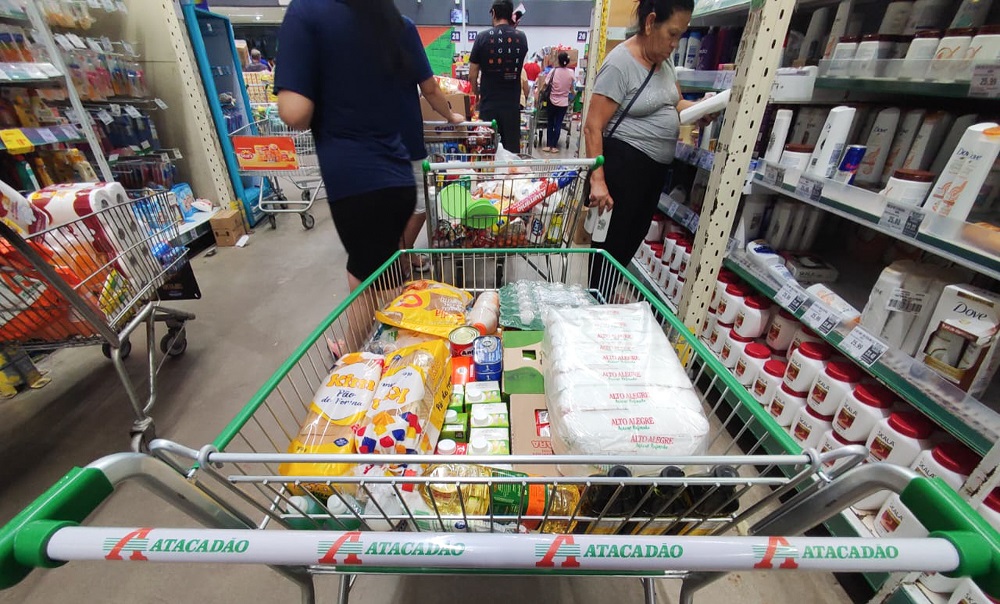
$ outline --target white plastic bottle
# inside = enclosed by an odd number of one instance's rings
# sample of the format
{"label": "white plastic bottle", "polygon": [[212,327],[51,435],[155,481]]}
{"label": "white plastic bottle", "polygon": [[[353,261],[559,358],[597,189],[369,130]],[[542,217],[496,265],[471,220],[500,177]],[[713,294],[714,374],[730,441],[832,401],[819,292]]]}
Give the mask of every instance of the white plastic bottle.
{"label": "white plastic bottle", "polygon": [[955,119],[951,113],[944,111],[939,111],[926,115],[902,164],[901,169],[918,170],[926,170],[930,165]]}
{"label": "white plastic bottle", "polygon": [[774,122],[770,133],[769,142],[764,155],[764,160],[768,162],[777,164],[780,160],[788,135],[793,115],[793,111],[786,109],[780,109],[776,113]]}
{"label": "white plastic bottle", "polygon": [[934,186],[925,205],[933,212],[962,221],[966,219],[1000,151],[1000,128],[996,123],[988,122],[970,127],[963,136]]}
{"label": "white plastic bottle", "polygon": [[854,107],[838,106],[831,110],[812,155],[807,172],[815,176],[828,178],[832,176],[838,165],[849,134],[856,111]]}
{"label": "white plastic bottle", "polygon": [[878,113],[866,143],[867,150],[855,176],[855,182],[859,184],[867,184],[871,185],[877,183],[881,177],[900,119],[900,110],[894,106],[882,110]]}
{"label": "white plastic bottle", "polygon": [[838,5],[836,14],[831,25],[822,59],[830,59],[836,46],[839,42],[841,37],[845,35],[850,18],[850,14],[853,7],[853,0],[842,0]]}
{"label": "white plastic bottle", "polygon": [[898,0],[889,3],[885,12],[878,31],[879,34],[896,35],[902,34],[912,12],[914,4],[913,0]]}
{"label": "white plastic bottle", "polygon": [[992,6],[992,0],[963,0],[951,23],[950,28],[956,28],[979,27],[985,24],[986,19]]}
{"label": "white plastic bottle", "polygon": [[970,127],[977,123],[978,118],[978,114],[966,114],[960,116],[956,119],[929,169],[932,173],[940,174],[944,168],[965,132]]}
{"label": "white plastic bottle", "polygon": [[613,209],[607,209],[602,213],[596,215],[596,223],[594,227],[592,238],[592,242],[602,243],[606,241],[609,228],[612,217]]}
{"label": "white plastic bottle", "polygon": [[916,0],[903,31],[904,35],[914,35],[918,30],[933,29],[940,29],[946,25],[948,16],[953,4],[952,0]]}
{"label": "white plastic bottle", "polygon": [[884,185],[895,171],[899,169],[909,150],[926,113],[925,109],[914,109],[904,114],[895,135],[880,178],[879,184]]}

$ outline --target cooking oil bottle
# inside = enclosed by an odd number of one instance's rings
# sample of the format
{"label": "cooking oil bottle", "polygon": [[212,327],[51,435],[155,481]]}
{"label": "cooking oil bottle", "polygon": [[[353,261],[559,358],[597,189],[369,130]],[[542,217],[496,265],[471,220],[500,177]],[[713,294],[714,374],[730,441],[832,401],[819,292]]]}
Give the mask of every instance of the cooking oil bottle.
{"label": "cooking oil bottle", "polygon": [[456,464],[442,464],[431,466],[425,476],[457,479],[450,482],[428,483],[421,489],[421,493],[430,510],[435,511],[442,517],[448,516],[462,518],[466,516],[483,515],[487,513],[490,504],[489,487],[484,483],[476,484],[462,483],[463,478],[491,477],[490,468],[471,464]]}
{"label": "cooking oil bottle", "polygon": [[[580,491],[575,485],[530,484],[524,485],[514,484],[495,485],[492,496],[493,514],[498,515],[548,516],[548,520],[522,520],[522,524],[532,531],[541,524],[540,533],[570,533],[578,522],[569,520],[579,507]],[[490,469],[493,477],[528,477],[528,474],[510,470]],[[565,519],[553,518],[564,516]]]}
{"label": "cooking oil bottle", "polygon": [[[690,500],[687,493],[682,485],[660,485],[653,488],[651,493],[642,506],[639,514],[655,519],[644,526],[639,525],[634,534],[663,534],[690,505]],[[665,466],[658,475],[663,478],[682,478],[686,475],[683,470],[675,466]]]}
{"label": "cooking oil bottle", "polygon": [[[722,485],[717,488],[713,485],[693,485],[688,488],[688,495],[692,503],[698,503],[694,511],[696,515],[708,518],[725,518],[739,510],[739,499],[732,499],[737,485],[728,485]],[[706,521],[699,523],[691,523],[680,530],[678,534],[685,535],[705,535],[711,533],[718,524]],[[721,465],[713,468],[711,472],[702,476],[724,479],[733,479],[739,476],[737,469],[727,465]],[[703,497],[705,501],[700,501]]]}
{"label": "cooking oil bottle", "polygon": [[[610,484],[592,486],[587,492],[587,496],[582,507],[582,514],[587,516],[598,517],[603,513],[604,519],[597,521],[580,523],[576,532],[580,533],[601,534],[629,533],[636,528],[630,523],[623,524],[622,520],[634,510],[637,503],[644,493],[644,489],[640,487]],[[606,474],[595,476],[618,478],[632,478],[631,470],[623,466],[617,465],[611,467]]]}

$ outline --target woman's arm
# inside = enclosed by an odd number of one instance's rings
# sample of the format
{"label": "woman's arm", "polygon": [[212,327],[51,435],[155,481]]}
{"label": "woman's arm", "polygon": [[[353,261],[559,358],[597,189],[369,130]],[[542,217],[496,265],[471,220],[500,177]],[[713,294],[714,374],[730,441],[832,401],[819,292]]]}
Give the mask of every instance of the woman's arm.
{"label": "woman's arm", "polygon": [[679,83],[676,84],[678,95],[679,100],[676,106],[678,112],[682,111],[694,105],[695,103],[694,101],[684,100]]}
{"label": "woman's arm", "polygon": [[[614,100],[600,94],[594,93],[591,98],[586,121],[584,125],[584,133],[587,155],[594,157],[603,154],[603,131],[619,106]],[[610,196],[605,182],[603,166],[591,172],[590,178],[591,188],[590,198],[591,206],[596,206],[602,211],[613,207],[613,200]]]}
{"label": "woman's arm", "polygon": [[421,82],[419,86],[421,93],[435,111],[449,122],[453,124],[461,123],[466,120],[463,115],[452,111],[446,98],[433,76]]}
{"label": "woman's arm", "polygon": [[310,128],[315,106],[314,102],[309,98],[291,90],[281,90],[278,94],[278,102],[277,102],[279,117],[285,124],[294,130],[306,130]]}

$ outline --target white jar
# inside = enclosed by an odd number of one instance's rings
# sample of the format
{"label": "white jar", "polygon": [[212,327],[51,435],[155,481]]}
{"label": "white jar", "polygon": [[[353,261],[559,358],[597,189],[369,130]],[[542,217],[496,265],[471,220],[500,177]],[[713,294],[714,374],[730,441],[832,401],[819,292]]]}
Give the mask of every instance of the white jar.
{"label": "white jar", "polygon": [[646,261],[646,266],[647,270],[652,271],[653,267],[661,262],[663,251],[663,245],[660,243],[655,243],[651,245],[650,254]]}
{"label": "white jar", "polygon": [[786,357],[790,359],[796,350],[801,344],[806,342],[815,343],[823,343],[822,339],[806,326],[800,324],[798,328],[793,335],[786,354]]}
{"label": "white jar", "polygon": [[807,406],[803,407],[793,419],[789,431],[793,439],[804,449],[815,448],[819,443],[824,433],[832,428],[832,415],[819,415]]}
{"label": "white jar", "polygon": [[936,177],[934,173],[918,170],[900,169],[893,172],[884,189],[880,192],[887,200],[918,207],[922,205],[927,198]]}
{"label": "white jar", "polygon": [[863,37],[857,48],[849,73],[852,77],[870,78],[880,76],[881,62],[890,58],[895,44],[886,35],[868,34]]}
{"label": "white jar", "polygon": [[766,345],[754,342],[747,344],[736,363],[734,370],[734,375],[741,384],[749,389],[756,379],[758,374],[763,370],[764,366],[770,359],[770,350]]}
{"label": "white jar", "polygon": [[846,397],[834,414],[833,429],[844,439],[848,441],[865,441],[878,423],[890,415],[897,396],[889,389],[876,383],[857,384],[850,396]]}
{"label": "white jar", "polygon": [[661,261],[663,252],[662,248],[658,251],[654,252],[654,256],[649,266],[649,271],[650,279],[654,282],[658,282],[661,271],[662,264]]}
{"label": "white jar", "polygon": [[773,315],[767,331],[766,342],[771,349],[782,351],[782,355],[788,349],[792,339],[799,327],[799,323],[792,314],[783,309],[779,309],[777,313]]}
{"label": "white jar", "polygon": [[644,266],[648,265],[649,259],[652,253],[651,243],[644,241],[637,252],[635,257],[638,262]]}
{"label": "white jar", "polygon": [[769,412],[778,424],[783,427],[788,427],[792,420],[805,405],[805,401],[806,393],[793,391],[783,382],[776,392],[768,408]]}
{"label": "white jar", "polygon": [[[831,429],[826,431],[821,438],[816,448],[821,454],[847,446],[854,445],[864,445],[864,441],[857,441],[853,442],[845,440],[838,434]],[[833,471],[846,463],[852,459],[852,457],[843,457],[833,461],[823,462],[824,468],[829,471]]]}
{"label": "white jar", "polygon": [[786,363],[775,360],[770,360],[765,362],[762,369],[756,376],[751,393],[759,403],[768,407],[775,394],[782,384],[782,380],[786,367]]}
{"label": "white jar", "polygon": [[752,338],[746,338],[741,336],[731,329],[725,340],[722,348],[720,352],[720,360],[728,369],[733,370],[740,356],[747,345],[753,342]]}
{"label": "white jar", "polygon": [[676,305],[679,304],[680,295],[683,290],[685,282],[686,281],[683,275],[678,275],[678,277],[671,288],[667,292],[668,299]]}
{"label": "white jar", "polygon": [[745,297],[734,321],[734,328],[741,336],[753,338],[757,338],[763,335],[767,329],[773,312],[773,306],[768,299],[757,295],[750,295]]}
{"label": "white jar", "polygon": [[732,324],[725,323],[718,319],[709,339],[709,347],[717,356],[720,355],[724,344],[728,336],[732,329]]}
{"label": "white jar", "polygon": [[952,81],[962,74],[962,62],[970,46],[976,30],[972,28],[948,29],[938,45],[933,58],[928,67],[926,78],[935,81]]}
{"label": "white jar", "polygon": [[436,454],[441,455],[452,455],[456,453],[457,449],[457,442],[451,439],[442,439],[438,441],[436,449]]}
{"label": "white jar", "polygon": [[830,58],[830,61],[826,76],[835,77],[845,77],[848,73],[850,69],[851,63],[855,56],[860,38],[859,36],[842,36],[834,48]]}
{"label": "white jar", "polygon": [[732,283],[727,286],[722,295],[717,308],[716,312],[719,317],[719,321],[729,324],[734,323],[737,315],[745,297],[751,293],[750,287],[746,285],[738,283]]}
{"label": "white jar", "polygon": [[740,281],[739,277],[727,269],[720,269],[709,305],[709,312],[717,312],[718,305],[726,289],[730,284],[739,283]]}
{"label": "white jar", "polygon": [[[889,417],[879,422],[865,443],[869,451],[867,461],[872,463],[884,462],[902,466],[909,466],[923,451],[931,448],[932,444],[929,439],[934,432],[934,425],[920,413],[911,411],[892,413]],[[856,508],[863,510],[878,510],[890,494],[890,491],[880,491],[854,504]]]}
{"label": "white jar", "polygon": [[675,272],[679,273],[681,265],[683,261],[683,254],[685,249],[685,245],[689,242],[685,239],[678,240],[672,251],[670,259],[670,269]]}
{"label": "white jar", "polygon": [[794,351],[789,358],[788,366],[783,381],[793,390],[807,392],[815,379],[824,369],[825,364],[832,357],[832,349],[825,343],[805,342]]}
{"label": "white jar", "polygon": [[662,242],[664,248],[663,261],[668,264],[675,248],[676,248],[677,242],[683,238],[683,234],[679,232],[672,232],[665,235]]}
{"label": "white jar", "polygon": [[679,279],[679,276],[677,272],[672,270],[668,270],[668,275],[666,285],[664,291],[668,298],[671,298],[670,292],[676,288],[677,283]]}
{"label": "white jar", "polygon": [[687,272],[689,267],[691,258],[692,244],[690,241],[686,241],[683,247],[681,264],[678,270],[679,275],[686,279]]}
{"label": "white jar", "polygon": [[851,395],[861,378],[861,371],[854,363],[847,361],[831,361],[826,364],[824,371],[818,374],[810,388],[807,403],[818,415],[833,415],[847,397]]}
{"label": "white jar", "polygon": [[891,537],[896,538],[923,538],[928,536],[928,531],[901,501],[899,495],[893,493],[886,500],[875,516],[874,527],[876,535],[881,538]]}
{"label": "white jar", "polygon": [[669,283],[669,278],[671,273],[669,269],[669,262],[661,261],[660,269],[657,276],[657,283],[661,290],[666,291]]}
{"label": "white jar", "polygon": [[899,79],[916,80],[922,80],[926,73],[930,62],[933,58],[940,42],[941,34],[939,30],[925,30],[916,33],[908,49],[901,66],[899,74]]}
{"label": "white jar", "polygon": [[930,450],[921,452],[910,466],[915,471],[926,477],[939,477],[954,489],[958,491],[980,461],[979,457],[965,446],[955,441],[946,441],[937,445]]}
{"label": "white jar", "polygon": [[965,58],[970,61],[970,65],[976,63],[986,63],[993,62],[1000,59],[1000,25],[990,25],[979,28],[977,34],[973,38],[966,53]]}
{"label": "white jar", "polygon": [[709,340],[717,322],[717,315],[713,312],[707,313],[700,332],[700,337],[707,341]]}
{"label": "white jar", "polygon": [[947,604],[995,604],[996,600],[992,599],[983,592],[971,578],[965,577],[960,580]]}

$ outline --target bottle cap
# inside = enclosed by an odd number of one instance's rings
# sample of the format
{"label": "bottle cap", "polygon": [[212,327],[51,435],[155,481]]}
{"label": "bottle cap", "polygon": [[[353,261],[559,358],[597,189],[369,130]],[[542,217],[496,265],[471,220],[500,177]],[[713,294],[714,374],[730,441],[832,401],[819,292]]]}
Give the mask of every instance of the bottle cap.
{"label": "bottle cap", "polygon": [[733,341],[741,343],[748,343],[753,342],[753,338],[749,337],[744,337],[739,335],[734,329],[730,331],[729,336]]}
{"label": "bottle cap", "polygon": [[745,297],[751,291],[748,285],[740,283],[730,283],[726,288],[725,292],[731,294],[742,297]]}
{"label": "bottle cap", "polygon": [[457,449],[457,445],[455,441],[451,439],[443,439],[438,441],[437,446],[437,454],[444,455],[454,455]]}
{"label": "bottle cap", "polygon": [[615,465],[610,468],[607,473],[607,477],[617,477],[621,478],[632,477],[632,473],[627,467],[619,465]]}
{"label": "bottle cap", "polygon": [[758,343],[749,343],[745,349],[745,354],[751,358],[762,359],[770,359],[771,350],[766,345]]}
{"label": "bottle cap", "polygon": [[458,412],[454,409],[449,409],[446,411],[445,422],[450,423],[454,422],[458,420]]}
{"label": "bottle cap", "polygon": [[920,30],[915,33],[914,38],[917,39],[935,38],[936,39],[941,37],[941,30],[935,29],[923,29],[925,30]]}
{"label": "bottle cap", "polygon": [[848,382],[858,382],[861,377],[861,373],[857,366],[850,362],[846,361],[830,361],[826,367],[826,374],[839,381]]}
{"label": "bottle cap", "polygon": [[805,399],[808,393],[806,392],[801,392],[792,390],[786,383],[782,383],[781,390],[790,395],[797,398]]}
{"label": "bottle cap", "polygon": [[841,444],[844,445],[864,444],[864,441],[848,441],[841,435],[835,431],[831,430],[830,433],[835,440]]}
{"label": "bottle cap", "polygon": [[327,502],[327,509],[331,514],[338,515],[349,513],[348,507],[337,495],[331,495]]}
{"label": "bottle cap", "polygon": [[484,455],[488,454],[490,450],[489,441],[483,435],[475,435],[470,441],[470,445],[469,449],[471,454],[476,455]]}
{"label": "bottle cap", "polygon": [[993,35],[1000,34],[1000,24],[995,24],[991,25],[984,25],[978,29],[977,36],[986,35]]}
{"label": "bottle cap", "polygon": [[803,342],[797,349],[802,355],[808,358],[816,360],[827,360],[832,356],[832,351],[830,347],[824,343],[812,342]]}
{"label": "bottle cap", "polygon": [[979,456],[963,445],[955,441],[949,441],[940,444],[932,450],[932,456],[937,462],[950,471],[966,476],[970,475],[980,461]]}
{"label": "bottle cap", "polygon": [[924,416],[916,412],[896,412],[891,414],[888,420],[888,425],[899,433],[911,438],[920,439],[924,439],[930,436],[934,430],[934,425]]}
{"label": "bottle cap", "polygon": [[721,269],[716,281],[727,284],[738,282],[740,279],[736,274],[729,270],[725,268]]}
{"label": "bottle cap", "polygon": [[473,410],[472,415],[473,422],[477,424],[482,424],[488,422],[490,415],[488,411],[479,405],[473,405],[472,410]]}
{"label": "bottle cap", "polygon": [[676,466],[667,466],[660,470],[659,476],[667,478],[680,478],[685,476],[684,471]]}
{"label": "bottle cap", "polygon": [[983,134],[989,137],[1000,137],[1000,127],[991,127],[983,131]]}
{"label": "bottle cap", "polygon": [[776,360],[771,360],[764,363],[764,371],[770,375],[777,377],[782,377],[787,369],[787,365],[785,362]]}
{"label": "bottle cap", "polygon": [[936,174],[926,171],[907,169],[899,169],[894,171],[892,176],[897,179],[915,182],[933,182],[936,177]]}
{"label": "bottle cap", "polygon": [[789,143],[791,144],[786,144],[784,150],[795,153],[812,153],[814,149],[814,146],[810,145]]}
{"label": "bottle cap", "polygon": [[805,409],[805,413],[807,413],[814,418],[821,421],[828,423],[832,423],[833,419],[833,415],[824,415],[820,414],[810,407],[806,405]]}
{"label": "bottle cap", "polygon": [[886,409],[891,408],[897,396],[889,389],[877,383],[865,383],[856,386],[853,393],[855,398],[863,404],[877,408]]}
{"label": "bottle cap", "polygon": [[778,314],[784,319],[791,321],[797,321],[793,314],[789,313],[786,309],[780,308]]}
{"label": "bottle cap", "polygon": [[752,295],[745,298],[745,303],[748,307],[761,310],[770,308],[771,302],[765,297],[757,295]]}

